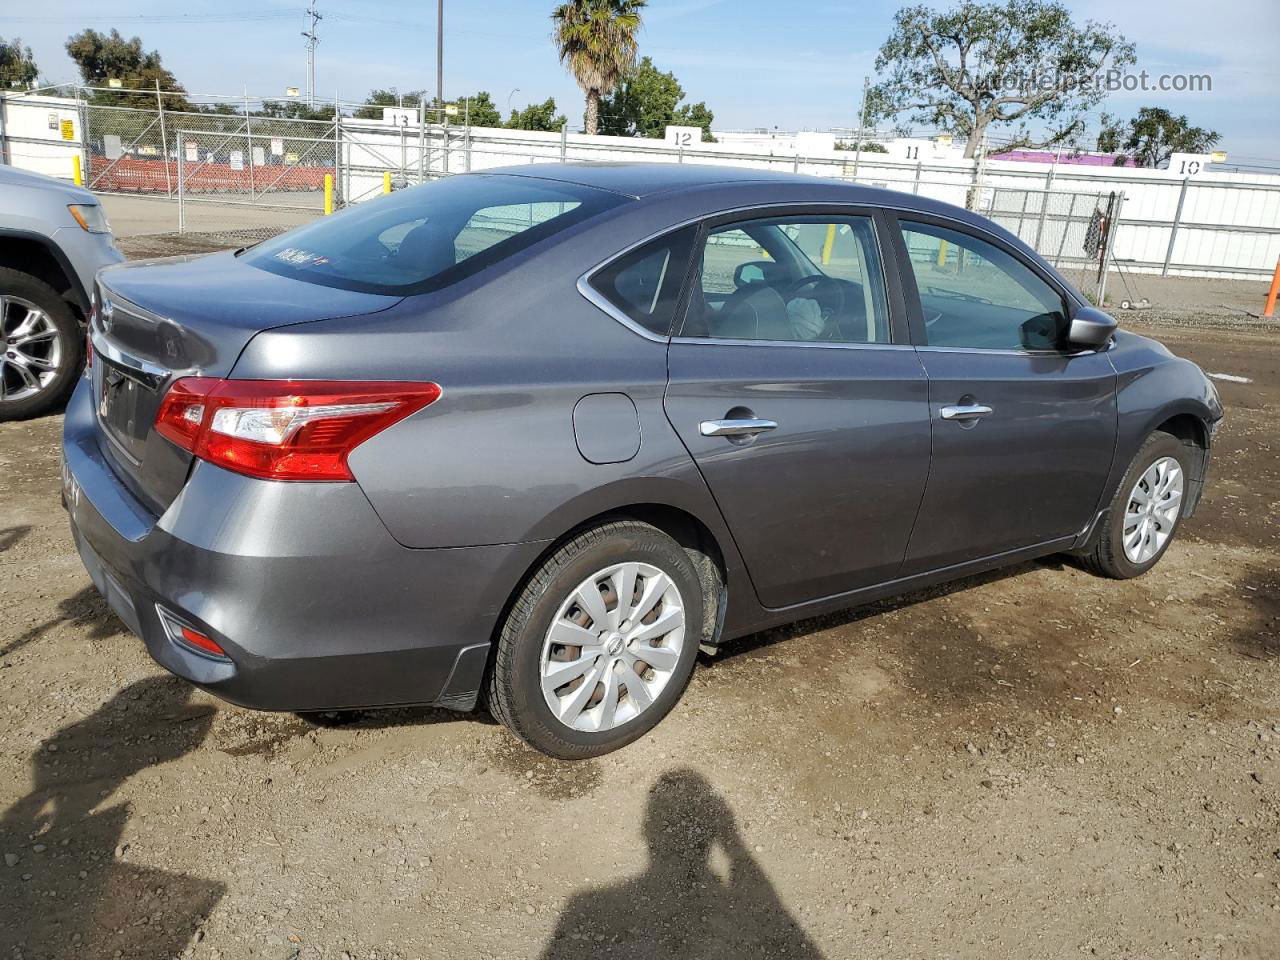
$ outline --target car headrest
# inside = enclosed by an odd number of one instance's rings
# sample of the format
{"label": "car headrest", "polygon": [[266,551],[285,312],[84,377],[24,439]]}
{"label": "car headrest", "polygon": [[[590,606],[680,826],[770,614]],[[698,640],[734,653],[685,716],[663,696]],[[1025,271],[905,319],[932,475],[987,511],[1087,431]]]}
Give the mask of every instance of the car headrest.
{"label": "car headrest", "polygon": [[395,259],[405,262],[411,262],[423,276],[432,276],[455,265],[457,261],[456,250],[453,236],[440,226],[431,222],[426,222],[415,227],[406,234],[401,241]]}
{"label": "car headrest", "polygon": [[751,292],[728,304],[712,321],[713,335],[719,338],[761,340],[789,340],[793,338],[787,317],[785,302],[774,288],[761,285],[758,289],[748,288]]}

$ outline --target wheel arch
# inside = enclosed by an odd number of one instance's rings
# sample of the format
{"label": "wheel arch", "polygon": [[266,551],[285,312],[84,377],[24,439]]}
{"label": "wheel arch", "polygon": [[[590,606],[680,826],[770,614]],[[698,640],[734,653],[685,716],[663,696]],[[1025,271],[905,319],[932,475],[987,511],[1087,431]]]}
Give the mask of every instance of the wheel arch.
{"label": "wheel arch", "polygon": [[1193,473],[1188,479],[1188,489],[1182,515],[1185,519],[1193,515],[1201,498],[1207,478],[1210,456],[1211,431],[1208,419],[1188,411],[1182,411],[1166,417],[1149,432],[1163,432],[1175,437],[1188,449]]}
{"label": "wheel arch", "polygon": [[688,553],[703,586],[704,600],[704,632],[699,645],[714,647],[720,639],[727,610],[732,567],[721,544],[721,539],[706,521],[690,510],[664,502],[648,500],[639,502],[619,504],[582,518],[553,538],[546,541],[544,548],[526,567],[514,584],[494,624],[478,689],[486,689],[493,666],[500,634],[513,605],[538,570],[561,546],[584,530],[618,520],[634,520],[651,525],[673,539]]}
{"label": "wheel arch", "polygon": [[0,228],[0,266],[22,272],[37,278],[52,288],[75,309],[81,322],[86,321],[90,308],[89,298],[65,253],[47,237],[28,231]]}
{"label": "wheel arch", "polygon": [[556,536],[547,540],[544,548],[525,569],[514,586],[495,627],[494,639],[500,630],[511,604],[543,563],[565,543],[585,530],[618,520],[629,519],[649,524],[670,537],[688,553],[703,582],[704,596],[710,605],[706,622],[710,631],[703,642],[713,644],[718,637],[725,612],[728,586],[732,572],[721,538],[704,519],[688,509],[666,502],[648,500],[634,503],[620,503],[579,519]]}

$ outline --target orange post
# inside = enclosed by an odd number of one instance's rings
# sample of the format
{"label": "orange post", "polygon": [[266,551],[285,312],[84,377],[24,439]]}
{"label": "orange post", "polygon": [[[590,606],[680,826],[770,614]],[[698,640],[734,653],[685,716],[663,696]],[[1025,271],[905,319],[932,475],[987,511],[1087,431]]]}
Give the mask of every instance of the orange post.
{"label": "orange post", "polygon": [[1280,292],[1280,259],[1278,259],[1262,316],[1268,318],[1272,316],[1276,307],[1277,297]]}

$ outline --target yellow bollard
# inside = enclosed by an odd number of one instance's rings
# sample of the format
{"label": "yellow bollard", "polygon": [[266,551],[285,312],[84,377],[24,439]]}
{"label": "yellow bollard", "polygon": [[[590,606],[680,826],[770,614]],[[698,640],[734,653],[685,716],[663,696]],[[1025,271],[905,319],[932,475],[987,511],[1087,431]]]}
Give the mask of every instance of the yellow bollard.
{"label": "yellow bollard", "polygon": [[388,194],[392,192],[392,183],[391,174],[389,171],[385,171],[383,177],[383,193]]}
{"label": "yellow bollard", "polygon": [[821,261],[823,265],[829,264],[836,235],[836,224],[833,223],[828,225],[826,235],[821,254]]}
{"label": "yellow bollard", "polygon": [[82,164],[80,155],[73,155],[72,159],[73,169],[73,181],[76,186],[83,186]]}
{"label": "yellow bollard", "polygon": [[324,179],[324,215],[327,216],[333,214],[333,187],[334,183],[332,174],[325,174]]}
{"label": "yellow bollard", "polygon": [[940,244],[937,256],[936,263],[938,267],[944,267],[946,262],[948,247],[948,243],[944,240],[940,240]]}

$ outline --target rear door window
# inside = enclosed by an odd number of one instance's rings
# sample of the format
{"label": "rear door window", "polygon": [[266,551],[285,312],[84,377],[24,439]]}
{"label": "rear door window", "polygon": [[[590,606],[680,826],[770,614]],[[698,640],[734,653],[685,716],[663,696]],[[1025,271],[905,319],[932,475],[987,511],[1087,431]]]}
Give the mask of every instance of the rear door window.
{"label": "rear door window", "polygon": [[710,229],[702,248],[699,281],[692,289],[681,335],[713,339],[784,342],[887,343],[892,340],[884,277],[873,219],[866,215],[770,217]]}
{"label": "rear door window", "polygon": [[450,177],[361,204],[334,216],[323,218],[253,247],[241,255],[248,264],[273,273],[321,285],[376,294],[403,295],[426,292],[453,283],[592,216],[627,201],[619,195],[569,183],[498,175],[466,175]]}
{"label": "rear door window", "polygon": [[666,337],[669,332],[688,264],[695,228],[689,227],[661,237],[619,257],[590,277],[590,284],[616,311],[654,335]]}

